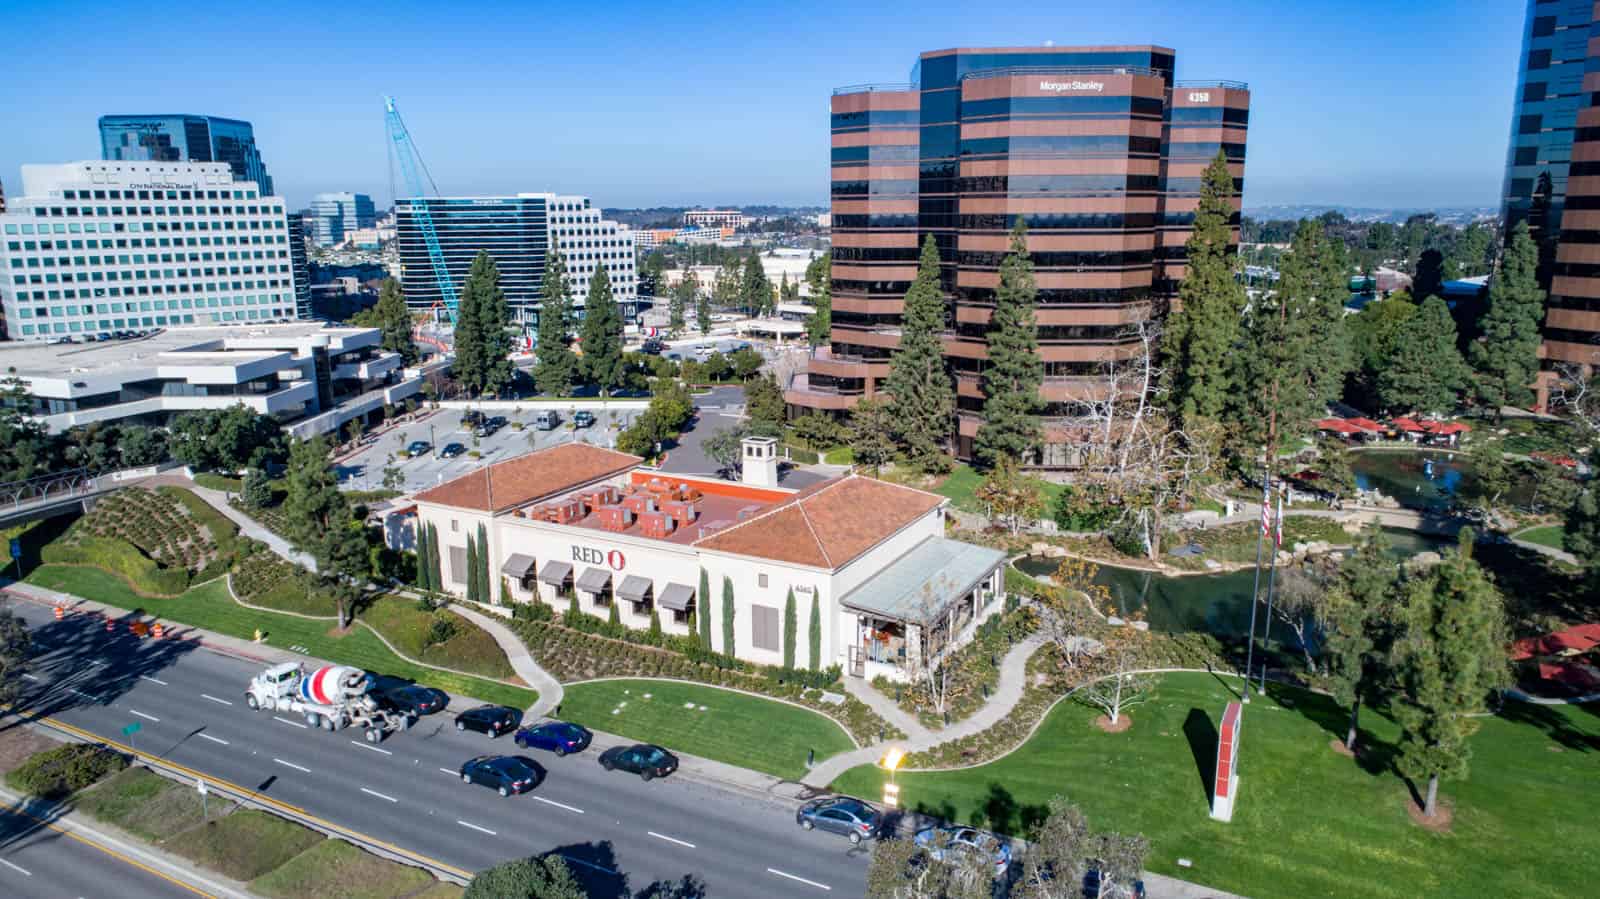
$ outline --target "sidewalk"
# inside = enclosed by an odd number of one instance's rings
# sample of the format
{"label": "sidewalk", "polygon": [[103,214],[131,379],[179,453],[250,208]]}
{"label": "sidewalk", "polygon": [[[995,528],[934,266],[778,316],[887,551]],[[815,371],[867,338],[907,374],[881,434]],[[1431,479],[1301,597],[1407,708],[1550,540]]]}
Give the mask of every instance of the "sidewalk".
{"label": "sidewalk", "polygon": [[451,603],[447,608],[472,622],[491,636],[506,656],[516,674],[538,692],[539,698],[526,712],[527,718],[541,718],[551,716],[565,696],[561,683],[536,663],[520,638],[494,616],[472,609],[467,603]]}
{"label": "sidewalk", "polygon": [[317,569],[315,560],[306,554],[295,551],[286,540],[269,530],[254,519],[231,506],[224,492],[201,486],[191,481],[185,481],[183,486],[204,500],[219,512],[239,526],[241,536],[257,540],[267,545],[273,552],[286,559],[301,565],[314,573]]}

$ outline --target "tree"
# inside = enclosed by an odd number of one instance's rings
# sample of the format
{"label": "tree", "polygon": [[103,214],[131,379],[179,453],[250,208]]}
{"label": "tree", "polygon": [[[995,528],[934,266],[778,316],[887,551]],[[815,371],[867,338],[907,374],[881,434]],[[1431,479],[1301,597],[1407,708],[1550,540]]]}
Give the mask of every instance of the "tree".
{"label": "tree", "polygon": [[1488,294],[1488,309],[1481,322],[1484,338],[1471,344],[1470,356],[1477,373],[1476,387],[1479,400],[1497,410],[1503,405],[1530,406],[1534,400],[1533,385],[1539,370],[1540,325],[1544,317],[1545,294],[1537,281],[1538,252],[1525,221],[1520,221],[1514,228],[1499,271],[1491,278]]}
{"label": "tree", "polygon": [[869,397],[859,401],[851,412],[851,430],[849,440],[854,459],[857,464],[870,467],[874,477],[878,476],[880,467],[892,460],[895,448],[893,439],[894,423],[892,412],[887,404],[877,398]]}
{"label": "tree", "polygon": [[260,469],[252,468],[248,472],[243,482],[241,490],[241,498],[247,507],[256,510],[264,509],[272,504],[273,494],[270,483],[265,472]]}
{"label": "tree", "polygon": [[742,272],[740,294],[743,306],[751,316],[759,317],[770,313],[774,304],[772,286],[764,271],[758,252],[753,251],[745,260]]}
{"label": "tree", "polygon": [[1032,841],[1026,859],[1020,884],[1021,895],[1027,899],[1080,899],[1087,870],[1087,858],[1096,847],[1087,819],[1080,809],[1058,794],[1049,801],[1047,814]]}
{"label": "tree", "polygon": [[1491,518],[1502,496],[1513,487],[1515,479],[1512,470],[1499,446],[1485,437],[1480,437],[1471,446],[1469,457],[1476,483],[1476,497],[1487,520]]}
{"label": "tree", "polygon": [[1168,318],[1163,349],[1171,397],[1169,401],[1177,417],[1186,424],[1197,417],[1215,421],[1223,419],[1233,387],[1234,368],[1232,361],[1247,300],[1245,286],[1236,279],[1237,257],[1232,231],[1234,180],[1221,150],[1204,171],[1194,227],[1186,244],[1186,271],[1179,288],[1180,306]]}
{"label": "tree", "polygon": [[1401,772],[1415,782],[1427,781],[1422,813],[1431,818],[1437,814],[1437,788],[1441,778],[1466,778],[1471,751],[1467,740],[1480,724],[1474,715],[1483,709],[1488,693],[1509,683],[1506,655],[1508,631],[1501,594],[1470,554],[1472,531],[1463,529],[1460,549],[1445,552],[1445,560],[1413,577],[1406,586],[1400,614],[1400,632],[1393,652],[1398,693],[1390,707],[1402,728],[1397,764]]}
{"label": "tree", "polygon": [[1110,726],[1118,726],[1123,710],[1152,698],[1157,685],[1157,676],[1139,672],[1150,643],[1150,636],[1136,612],[1124,624],[1108,628],[1103,634],[1099,646],[1087,658],[1092,673],[1098,676],[1083,685],[1076,695],[1080,701],[1103,712]]}
{"label": "tree", "polygon": [[687,271],[681,281],[671,289],[669,304],[669,316],[668,335],[674,338],[681,336],[686,329],[686,312],[690,303],[695,301],[697,292],[693,271]]}
{"label": "tree", "polygon": [[490,605],[493,601],[491,590],[493,579],[491,572],[493,561],[485,525],[481,521],[478,526],[477,535],[478,556],[477,561],[478,567],[477,571],[479,591],[478,601]]}
{"label": "tree", "polygon": [[752,423],[763,422],[781,426],[785,419],[786,405],[781,389],[772,375],[766,374],[746,382],[743,389],[746,407],[746,416]]}
{"label": "tree", "polygon": [[1456,329],[1446,303],[1437,297],[1431,297],[1422,304],[1417,314],[1408,319],[1397,336],[1393,356],[1379,374],[1377,385],[1381,402],[1388,410],[1442,414],[1453,410],[1467,378],[1467,371],[1456,344]]}
{"label": "tree", "polygon": [[961,851],[950,845],[950,833],[937,830],[926,850],[910,840],[886,837],[875,841],[869,863],[865,896],[869,899],[991,899],[995,894],[993,864],[982,853]]}
{"label": "tree", "polygon": [[764,362],[760,353],[749,346],[740,348],[726,358],[731,365],[733,375],[742,381],[748,380],[760,370]]}
{"label": "tree", "polygon": [[385,278],[380,286],[379,298],[375,306],[352,317],[352,323],[360,326],[377,328],[381,334],[380,346],[386,351],[398,353],[405,365],[413,365],[421,357],[413,338],[413,326],[412,315],[406,305],[401,284],[393,278]]}
{"label": "tree", "polygon": [[722,591],[721,626],[724,653],[730,657],[735,657],[734,602],[734,591],[730,577],[724,576]]}
{"label": "tree", "polygon": [[1150,850],[1149,840],[1140,834],[1129,835],[1111,832],[1097,835],[1093,840],[1091,853],[1092,863],[1098,874],[1096,897],[1133,896],[1134,883],[1140,879]]}
{"label": "tree", "polygon": [[736,426],[720,430],[704,441],[702,448],[707,457],[717,464],[719,473],[735,473],[739,470],[742,451],[742,442],[745,432]]}
{"label": "tree", "polygon": [[945,319],[945,304],[939,289],[940,257],[931,233],[924,242],[917,274],[905,298],[900,344],[892,359],[885,389],[892,396],[891,407],[897,438],[913,464],[928,474],[947,470],[950,464],[944,450],[955,418],[954,389],[943,358],[942,341]]}
{"label": "tree", "polygon": [[159,464],[168,458],[169,452],[166,433],[164,431],[142,426],[131,426],[121,430],[118,446],[122,464],[127,467],[141,467]]}
{"label": "tree", "polygon": [[1399,336],[1407,321],[1417,313],[1418,308],[1406,291],[1397,291],[1387,297],[1369,302],[1355,315],[1346,319],[1357,361],[1355,385],[1358,402],[1375,406],[1379,401],[1377,385],[1380,374],[1393,355]]}
{"label": "tree", "polygon": [[548,257],[542,283],[536,346],[534,351],[536,364],[533,373],[536,387],[542,393],[553,396],[568,396],[578,373],[578,359],[572,352],[568,342],[571,329],[571,291],[564,258],[558,248],[552,248]]}
{"label": "tree", "polygon": [[586,899],[590,894],[573,876],[565,861],[558,854],[539,857],[516,859],[484,870],[475,875],[464,892],[463,899]]}
{"label": "tree", "polygon": [[787,592],[785,602],[782,645],[784,658],[783,667],[789,669],[795,669],[797,632],[798,626],[797,612],[793,590],[791,587]]}
{"label": "tree", "polygon": [[430,556],[428,547],[429,537],[429,531],[427,525],[419,520],[416,536],[415,551],[417,557],[416,576],[416,584],[420,590],[432,592],[438,589],[432,581],[429,562]]}
{"label": "tree", "polygon": [[296,441],[291,448],[284,512],[290,540],[295,549],[310,556],[316,565],[318,579],[336,600],[339,628],[347,627],[351,604],[359,594],[368,570],[366,540],[362,523],[355,520],[347,498],[338,488],[337,478],[328,465],[328,445],[322,436],[309,441]]}
{"label": "tree", "polygon": [[696,610],[700,641],[703,647],[708,651],[713,650],[711,624],[711,595],[707,571],[702,566],[700,570],[699,587],[696,597]]}
{"label": "tree", "polygon": [[1444,276],[1443,266],[1444,262],[1443,254],[1438,249],[1429,249],[1422,252],[1417,262],[1413,280],[1412,294],[1423,302],[1430,298],[1442,296]]}
{"label": "tree", "polygon": [[809,288],[810,303],[815,311],[806,320],[807,340],[813,352],[830,339],[832,314],[831,305],[831,250],[815,258],[808,266],[805,275],[805,280]]}
{"label": "tree", "polygon": [[[33,408],[33,401],[26,386],[16,373],[15,368],[10,368],[6,377],[0,383],[0,478],[7,482],[23,480],[54,470],[59,459],[59,450],[44,424],[27,413]],[[194,463],[180,457],[180,461]]]}
{"label": "tree", "polygon": [[791,423],[795,438],[808,448],[820,450],[836,445],[841,440],[843,428],[837,420],[824,413],[810,412],[795,417]]}
{"label": "tree", "polygon": [[15,615],[8,606],[0,606],[0,704],[9,705],[17,700],[24,675],[27,671],[32,649],[31,633],[24,621]]}
{"label": "tree", "polygon": [[1588,572],[1592,590],[1600,593],[1600,488],[1592,485],[1577,494],[1566,515],[1563,547],[1575,556]]}
{"label": "tree", "polygon": [[384,489],[400,491],[405,483],[405,474],[399,467],[393,464],[392,454],[390,460],[382,470],[381,484]]}
{"label": "tree", "polygon": [[1115,608],[1108,587],[1098,582],[1099,565],[1080,556],[1065,556],[1052,577],[1052,586],[1039,595],[1037,605],[1041,623],[1041,631],[1052,643],[1062,664],[1069,670],[1081,670],[1092,656],[1097,642],[1092,638],[1104,628],[1104,618],[1099,610]]}
{"label": "tree", "polygon": [[1357,482],[1345,447],[1338,440],[1322,439],[1317,444],[1318,458],[1316,472],[1319,476],[1316,482],[1317,486],[1340,498],[1349,497],[1356,491]]}
{"label": "tree", "polygon": [[[183,413],[173,420],[170,439],[173,457],[197,470],[214,470],[237,471],[248,466],[260,467],[283,457],[284,434],[277,421],[240,404],[224,408]],[[29,441],[26,433],[13,433],[21,444],[14,452],[23,449]],[[7,436],[0,429],[0,437]]]}
{"label": "tree", "polygon": [[727,379],[732,374],[732,368],[726,356],[720,352],[713,352],[705,362],[705,374],[713,381],[720,382]]}
{"label": "tree", "polygon": [[1014,465],[1025,461],[1041,443],[1043,435],[1038,414],[1043,405],[1039,392],[1043,382],[1044,365],[1039,353],[1035,313],[1037,292],[1024,221],[1020,216],[1011,235],[1010,251],[1001,263],[993,310],[986,335],[987,360],[981,381],[984,419],[975,438],[974,453],[984,466],[995,467],[1007,459]]}
{"label": "tree", "polygon": [[1043,485],[1038,479],[1025,476],[1020,471],[1016,462],[1008,456],[998,456],[998,462],[988,472],[974,494],[976,500],[985,504],[991,517],[1005,524],[1011,533],[1016,533],[1024,523],[1038,519],[1044,511]]}
{"label": "tree", "polygon": [[623,353],[623,324],[604,263],[599,263],[590,284],[582,330],[583,369],[586,377],[601,389],[603,395],[623,384],[625,376]]}
{"label": "tree", "polygon": [[814,672],[821,668],[822,638],[821,604],[818,600],[817,595],[813,592],[810,607],[810,616],[808,642],[809,655],[808,660],[808,669]]}
{"label": "tree", "polygon": [[[699,289],[697,284],[695,295],[695,308],[696,326],[702,336],[708,335],[711,331],[713,323],[710,304],[710,298],[704,290]],[[685,278],[693,278],[693,274],[691,273]]]}
{"label": "tree", "polygon": [[1301,652],[1309,674],[1315,678],[1317,674],[1318,641],[1322,638],[1317,623],[1323,616],[1322,606],[1328,597],[1328,589],[1323,572],[1311,566],[1301,567],[1286,567],[1277,577],[1276,590],[1271,602],[1271,611],[1276,620],[1290,629]]}
{"label": "tree", "polygon": [[478,563],[478,548],[475,536],[469,532],[466,542],[466,574],[465,599],[470,602],[479,602]]}
{"label": "tree", "polygon": [[429,557],[427,561],[430,571],[429,576],[432,589],[439,592],[443,592],[444,588],[441,559],[441,547],[436,525],[428,524],[428,531],[429,538],[428,543]]}
{"label": "tree", "polygon": [[1350,708],[1350,719],[1345,740],[1346,749],[1355,751],[1361,702],[1374,692],[1387,650],[1387,639],[1379,640],[1396,602],[1398,567],[1389,554],[1389,541],[1380,527],[1368,526],[1352,553],[1345,559],[1318,612],[1318,623],[1323,635],[1323,677],[1335,701]]}

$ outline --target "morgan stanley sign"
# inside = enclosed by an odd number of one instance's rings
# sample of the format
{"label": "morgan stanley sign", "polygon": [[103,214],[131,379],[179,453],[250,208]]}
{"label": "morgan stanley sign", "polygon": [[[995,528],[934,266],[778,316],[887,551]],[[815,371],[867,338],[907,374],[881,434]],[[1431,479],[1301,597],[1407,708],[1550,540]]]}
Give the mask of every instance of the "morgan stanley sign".
{"label": "morgan stanley sign", "polygon": [[1040,81],[1039,91],[1057,93],[1066,92],[1103,92],[1105,86],[1103,82],[1070,80],[1072,81]]}

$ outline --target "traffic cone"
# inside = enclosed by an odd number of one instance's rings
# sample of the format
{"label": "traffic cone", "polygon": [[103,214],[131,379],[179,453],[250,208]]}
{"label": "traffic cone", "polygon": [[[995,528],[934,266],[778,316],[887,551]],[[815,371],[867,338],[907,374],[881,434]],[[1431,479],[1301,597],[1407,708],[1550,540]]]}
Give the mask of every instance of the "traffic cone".
{"label": "traffic cone", "polygon": [[115,621],[108,616],[105,616],[105,624],[104,628],[106,632],[110,633],[115,631]]}
{"label": "traffic cone", "polygon": [[159,640],[164,638],[164,629],[162,624],[158,621],[153,624],[152,633],[153,638]]}
{"label": "traffic cone", "polygon": [[58,604],[53,607],[53,615],[55,620],[63,620],[65,612],[64,607]]}

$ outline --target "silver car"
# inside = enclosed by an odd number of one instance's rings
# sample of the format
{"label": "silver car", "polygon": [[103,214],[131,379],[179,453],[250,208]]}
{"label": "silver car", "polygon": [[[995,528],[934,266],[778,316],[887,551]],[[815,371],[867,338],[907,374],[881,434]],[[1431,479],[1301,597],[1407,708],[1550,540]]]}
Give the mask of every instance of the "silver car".
{"label": "silver car", "polygon": [[877,837],[882,820],[881,812],[862,800],[843,796],[812,800],[801,806],[797,813],[797,821],[804,830],[819,829],[846,836],[852,844],[858,844],[863,840]]}

